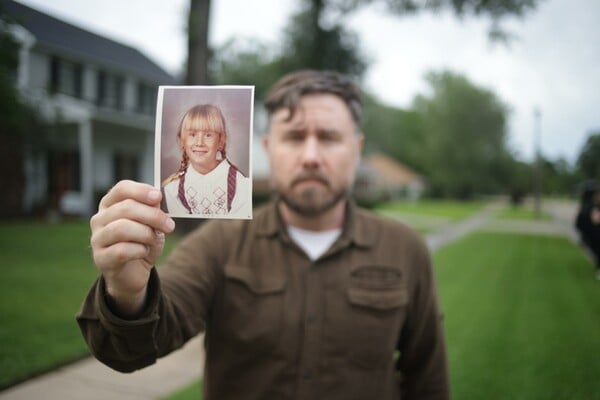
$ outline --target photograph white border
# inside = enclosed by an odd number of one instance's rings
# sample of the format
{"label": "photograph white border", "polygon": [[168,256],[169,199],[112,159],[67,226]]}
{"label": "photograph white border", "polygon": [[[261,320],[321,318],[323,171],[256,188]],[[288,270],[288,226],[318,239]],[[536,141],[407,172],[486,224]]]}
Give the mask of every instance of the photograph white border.
{"label": "photograph white border", "polygon": [[[246,177],[248,181],[244,181],[242,195],[246,198],[240,199],[244,205],[237,210],[221,214],[193,214],[181,212],[168,212],[172,217],[181,218],[222,219],[252,219],[252,168],[254,86],[230,85],[218,86],[159,86],[158,90],[155,129],[154,186],[162,190],[161,184],[164,178],[176,171],[180,161],[181,153],[179,147],[175,145],[178,125],[186,112],[192,107],[198,104],[212,104],[220,108],[224,115],[228,131],[227,150],[227,157]],[[172,139],[174,149],[163,144]],[[179,160],[174,163],[174,152],[178,153]]]}

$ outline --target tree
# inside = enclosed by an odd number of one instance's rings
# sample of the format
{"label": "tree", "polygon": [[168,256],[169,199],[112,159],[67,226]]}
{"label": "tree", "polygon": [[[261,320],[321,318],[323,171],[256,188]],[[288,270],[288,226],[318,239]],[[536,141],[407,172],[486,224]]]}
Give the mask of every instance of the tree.
{"label": "tree", "polygon": [[344,28],[340,21],[332,22],[328,28],[323,21],[323,17],[327,2],[323,0],[303,0],[303,10],[293,16],[290,25],[285,31],[281,63],[284,71],[290,71],[301,68],[308,68],[320,70],[329,69],[355,76],[360,77],[366,68],[367,64],[360,52],[358,42],[358,38],[356,34]]}
{"label": "tree", "polygon": [[210,6],[211,0],[190,0],[190,7],[188,15],[188,56],[185,83],[189,85],[208,84],[209,80],[208,68],[210,60],[210,51],[208,41]]}
{"label": "tree", "polygon": [[426,167],[425,173],[434,195],[468,199],[476,194],[496,192],[505,187],[509,179],[512,156],[507,146],[506,124],[508,109],[494,93],[476,86],[463,77],[451,72],[446,71],[439,73],[428,73],[426,78],[432,89],[432,96],[417,96],[414,101],[415,110],[422,116],[424,141],[421,156]]}
{"label": "tree", "polygon": [[418,171],[423,171],[424,167],[423,158],[421,153],[424,145],[423,122],[420,114],[413,110],[405,110],[381,104],[376,98],[367,94],[365,97],[363,130],[365,134],[365,152],[383,152],[401,162]]}
{"label": "tree", "polygon": [[574,190],[577,184],[578,180],[574,170],[564,158],[558,158],[554,160],[545,157],[541,157],[541,164],[543,180],[542,185],[543,183],[542,191],[547,195],[558,195],[571,194]]}
{"label": "tree", "polygon": [[[489,37],[493,40],[508,40],[508,35],[501,25],[501,21],[505,18],[511,16],[522,17],[529,12],[533,11],[541,0],[427,0],[382,0],[388,11],[396,15],[407,15],[425,11],[436,12],[447,10],[453,11],[457,16],[461,18],[468,15],[473,15],[477,17],[487,17],[491,19],[491,23],[489,31]],[[327,2],[332,11],[342,14],[346,14],[355,10],[362,6],[377,2],[377,0],[331,0]]]}
{"label": "tree", "polygon": [[[293,17],[288,29],[286,30],[280,52],[281,73],[300,68],[333,69],[360,77],[367,67],[367,62],[359,50],[359,41],[357,35],[343,27],[343,17],[363,6],[378,2],[375,0],[301,0],[302,10]],[[407,15],[425,11],[436,12],[451,10],[459,17],[470,15],[491,18],[490,38],[495,39],[506,39],[506,34],[500,26],[500,21],[507,16],[521,17],[535,9],[540,0],[381,0],[389,11],[397,15]],[[210,9],[210,0],[190,0],[190,8],[188,20],[188,58],[186,80],[188,84],[206,83],[210,81],[209,66],[211,55],[208,43],[208,36]],[[326,16],[330,16],[325,23]]]}
{"label": "tree", "polygon": [[590,133],[578,157],[576,164],[584,179],[596,179],[600,180],[600,131],[596,131]]}
{"label": "tree", "polygon": [[231,40],[215,51],[215,56],[211,62],[210,71],[214,83],[225,84],[234,82],[238,84],[255,86],[255,97],[258,99],[263,99],[268,89],[282,74],[282,68],[279,55],[275,54],[269,47],[264,44],[257,41],[249,41]]}
{"label": "tree", "polygon": [[23,101],[17,89],[15,80],[17,75],[19,44],[9,31],[13,21],[0,10],[0,52],[0,144],[0,171],[2,171],[2,180],[3,194],[0,198],[0,217],[16,216],[22,214],[23,199],[25,180],[24,157],[26,146],[30,149],[39,144],[42,130],[44,126],[37,111]]}

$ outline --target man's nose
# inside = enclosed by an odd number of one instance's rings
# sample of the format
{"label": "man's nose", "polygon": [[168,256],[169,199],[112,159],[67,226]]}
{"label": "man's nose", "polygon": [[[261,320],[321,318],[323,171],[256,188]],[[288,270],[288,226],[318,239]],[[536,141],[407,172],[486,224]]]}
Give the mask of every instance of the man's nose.
{"label": "man's nose", "polygon": [[319,143],[318,139],[311,136],[306,139],[302,151],[302,162],[305,167],[310,167],[314,168],[319,166],[322,160],[322,150]]}

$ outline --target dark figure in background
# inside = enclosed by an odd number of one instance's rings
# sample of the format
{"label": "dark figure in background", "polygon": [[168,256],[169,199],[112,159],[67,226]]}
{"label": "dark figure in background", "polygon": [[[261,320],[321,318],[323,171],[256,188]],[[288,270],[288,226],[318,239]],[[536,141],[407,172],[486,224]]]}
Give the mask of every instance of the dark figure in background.
{"label": "dark figure in background", "polygon": [[594,182],[589,183],[585,186],[582,194],[580,208],[576,220],[576,227],[580,235],[582,243],[589,249],[593,256],[596,269],[596,279],[600,280],[600,184]]}

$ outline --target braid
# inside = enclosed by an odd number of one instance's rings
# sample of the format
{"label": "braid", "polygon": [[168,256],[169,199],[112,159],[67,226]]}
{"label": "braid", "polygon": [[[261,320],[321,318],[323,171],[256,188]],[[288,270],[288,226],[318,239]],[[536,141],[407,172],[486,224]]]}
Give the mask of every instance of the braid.
{"label": "braid", "polygon": [[171,182],[175,180],[180,178],[183,174],[184,175],[188,165],[189,161],[187,155],[184,150],[182,157],[182,158],[179,169],[173,174],[168,177],[162,182],[162,186],[165,186]]}

